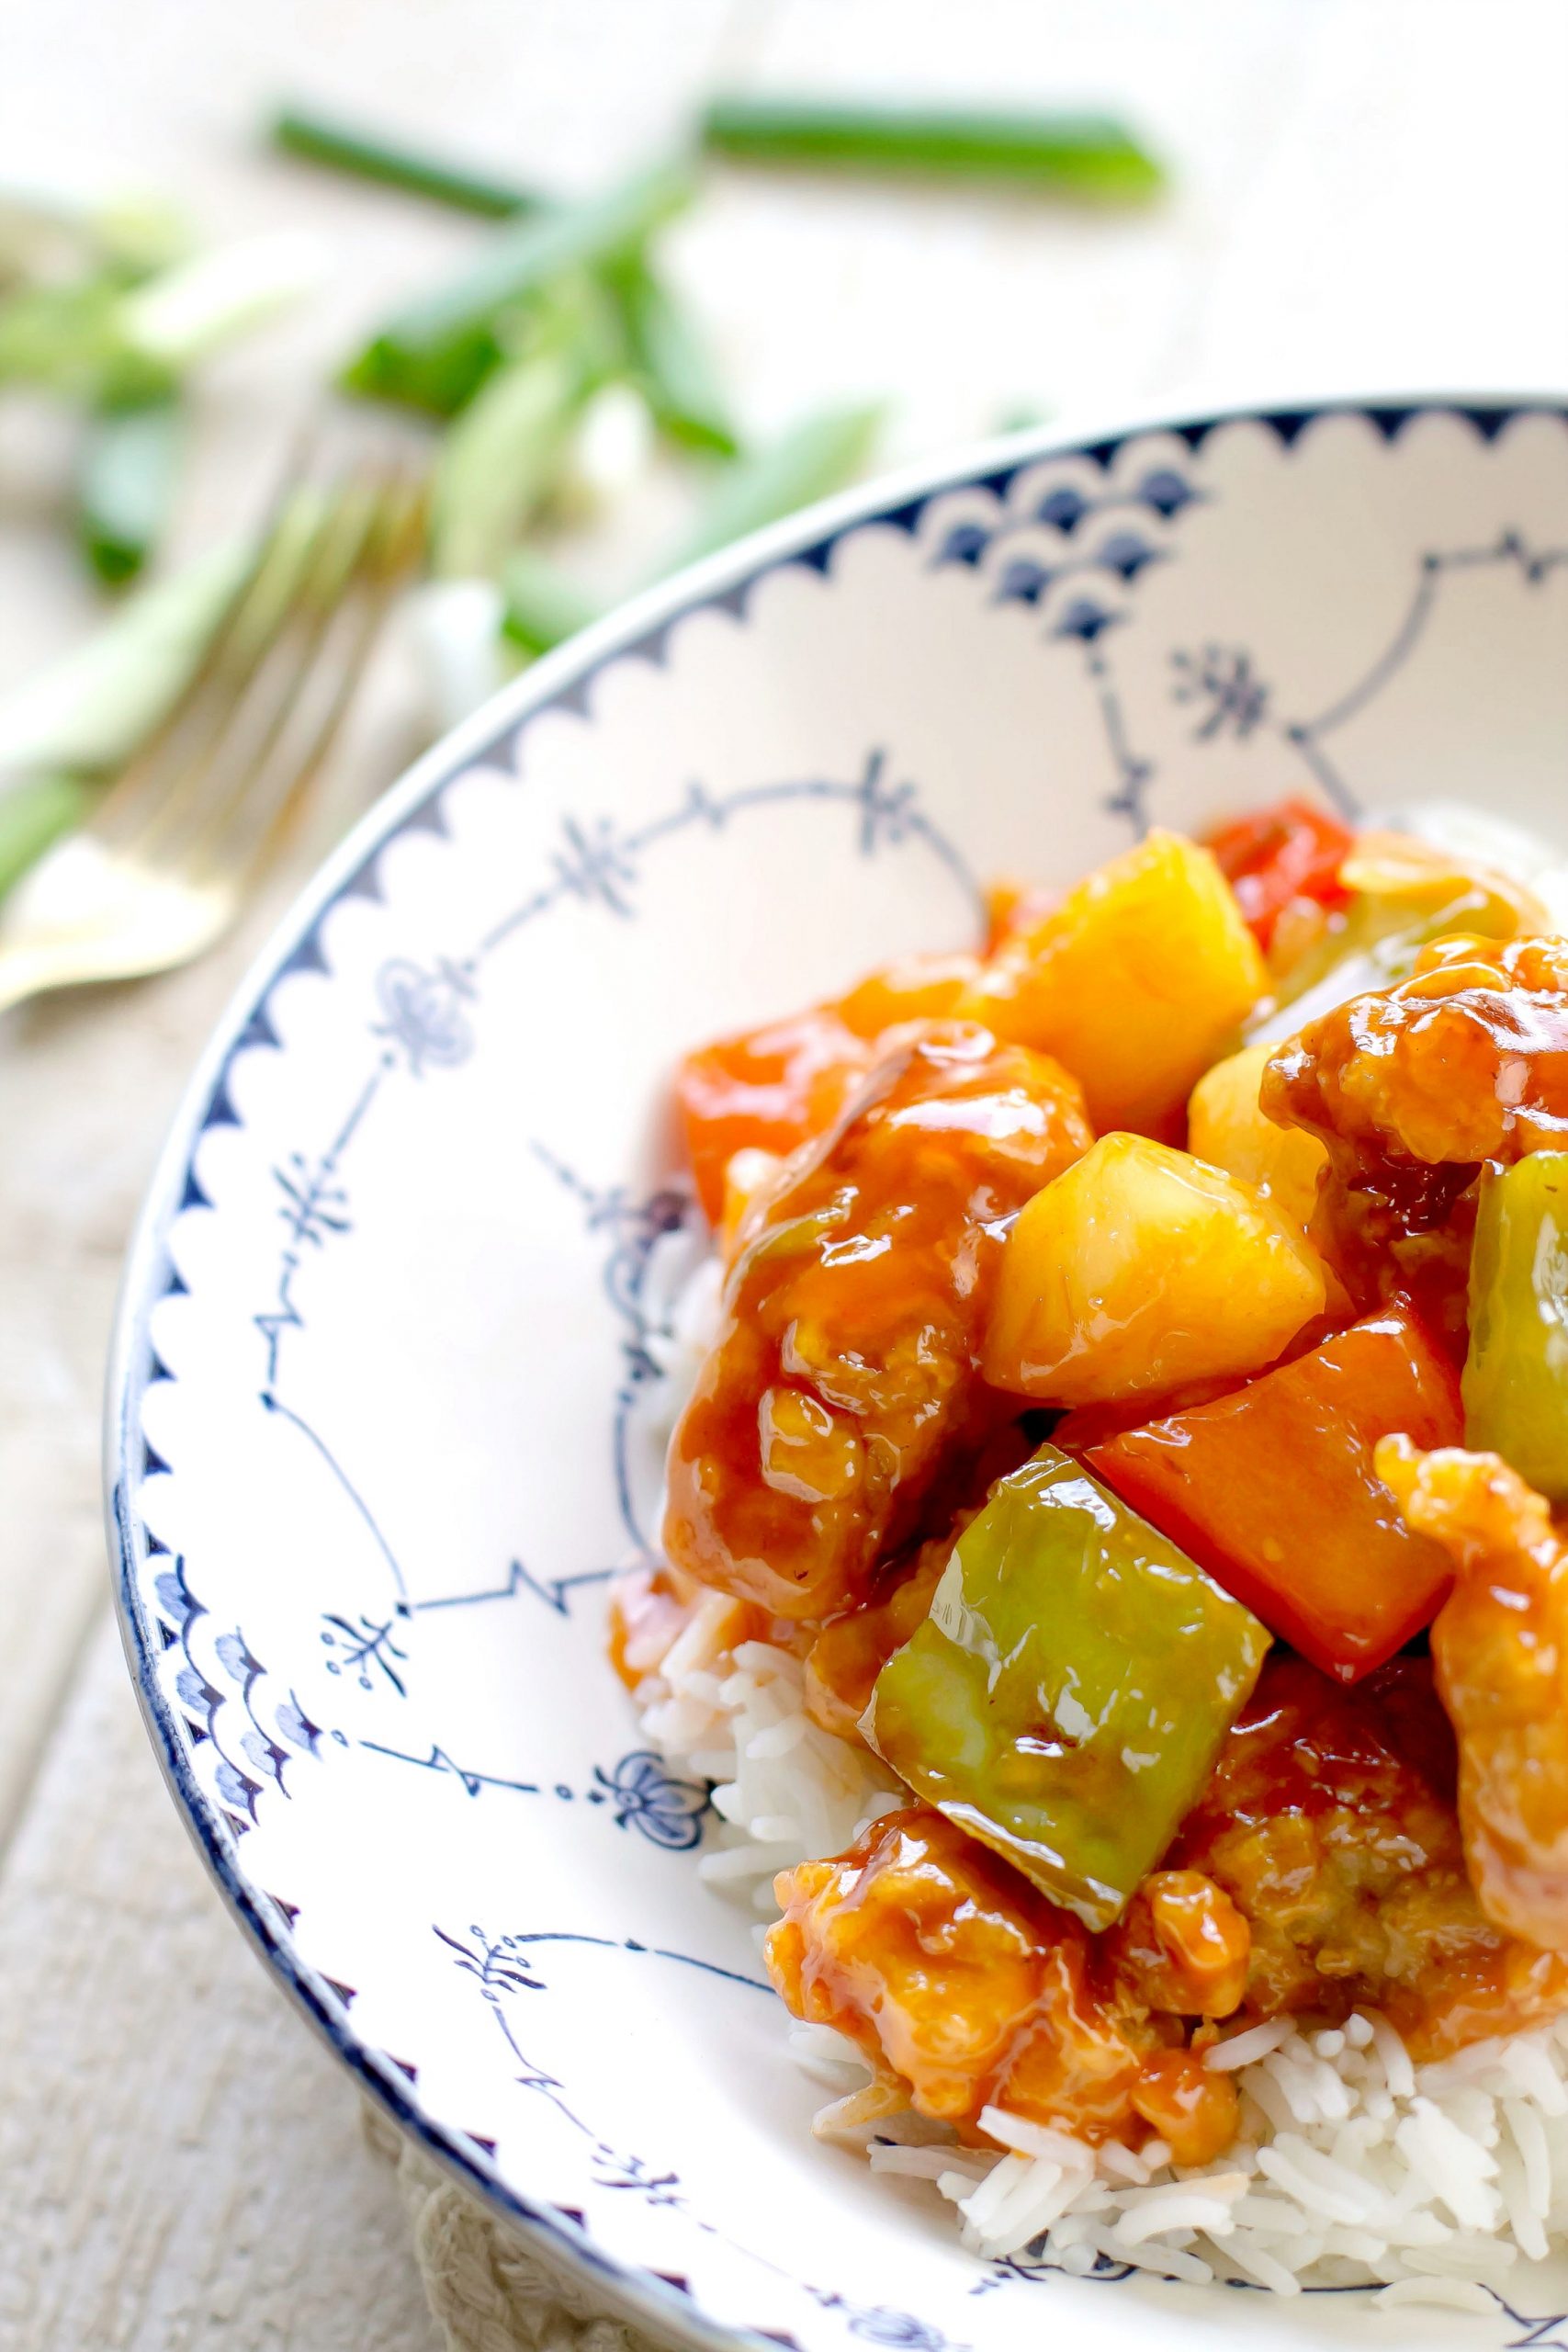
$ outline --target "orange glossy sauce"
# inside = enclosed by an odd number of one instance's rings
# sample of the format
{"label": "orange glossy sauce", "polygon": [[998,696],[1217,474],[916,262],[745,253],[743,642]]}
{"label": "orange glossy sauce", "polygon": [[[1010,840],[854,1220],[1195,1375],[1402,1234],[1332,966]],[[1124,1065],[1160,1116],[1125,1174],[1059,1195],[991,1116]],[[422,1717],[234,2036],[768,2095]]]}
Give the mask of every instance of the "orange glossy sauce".
{"label": "orange glossy sauce", "polygon": [[835,1003],[833,1012],[848,1029],[867,1041],[879,1041],[890,1031],[909,1023],[954,1018],[982,967],[976,956],[961,954],[916,956],[875,970]]}
{"label": "orange glossy sauce", "polygon": [[982,1393],[976,1369],[985,1311],[1004,1225],[1028,1197],[1082,1153],[1090,1138],[1077,1085],[1048,1057],[997,1043],[972,1024],[931,1023],[880,1067],[865,1097],[774,1192],[728,1278],[722,1333],[671,1442],[665,1550],[677,1567],[783,1617],[825,1619],[867,1598],[880,1560],[915,1532],[919,1508],[954,1443],[971,1442],[1011,1410]]}
{"label": "orange glossy sauce", "polygon": [[874,1057],[868,1042],[841,1021],[831,1007],[823,1007],[706,1046],[686,1057],[676,1072],[674,1092],[687,1157],[705,1216],[717,1227],[724,1214],[726,1170],[736,1152],[751,1149],[784,1156],[829,1126],[869,1071]]}
{"label": "orange glossy sauce", "polygon": [[1182,2166],[1205,2165],[1223,2153],[1235,2138],[1239,2120],[1239,2097],[1231,2074],[1208,2071],[1198,2050],[1174,2049],[1154,2052],[1145,2062],[1130,2098],[1134,2110],[1168,2147],[1172,2163]]}

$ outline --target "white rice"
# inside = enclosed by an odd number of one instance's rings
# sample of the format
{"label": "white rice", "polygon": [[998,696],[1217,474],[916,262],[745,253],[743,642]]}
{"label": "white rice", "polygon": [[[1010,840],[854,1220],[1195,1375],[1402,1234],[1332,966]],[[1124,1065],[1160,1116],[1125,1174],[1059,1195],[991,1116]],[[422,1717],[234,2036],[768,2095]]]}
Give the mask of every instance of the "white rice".
{"label": "white rice", "polygon": [[[1480,2041],[1448,2061],[1417,2067],[1385,2018],[1356,2012],[1340,2027],[1314,2030],[1280,2018],[1235,2032],[1211,2049],[1209,2065],[1234,2074],[1242,2104],[1237,2143],[1210,2166],[1176,2167],[1162,2143],[1095,2148],[1002,2109],[981,2117],[995,2151],[957,2146],[950,2131],[907,2112],[889,2117],[855,2045],[826,2028],[789,2024],[794,2056],[833,2096],[815,2119],[819,2136],[862,2147],[873,2170],[924,2181],[953,2207],[964,2243],[983,2257],[1030,2253],[1076,2276],[1110,2262],[1186,2280],[1239,2279],[1287,2296],[1313,2287],[1382,2287],[1385,2301],[1493,2312],[1492,2289],[1513,2290],[1568,2233],[1568,2017],[1512,2039]],[[696,1865],[706,1883],[772,1918],[773,1875],[799,1860],[840,1852],[869,1821],[906,1802],[874,1758],[817,1726],[804,1711],[800,1664],[762,1641],[724,1648],[725,1601],[715,1595],[636,1693],[646,1738],[682,1770],[712,1780],[720,1831]],[[663,1379],[646,1393],[647,1437],[660,1453],[715,1329],[720,1277],[711,1258],[692,1269],[693,1239],[682,1234],[657,1246],[645,1291],[667,1301],[655,1339]],[[1419,812],[1427,838],[1522,869],[1568,922],[1568,868],[1447,805]]]}

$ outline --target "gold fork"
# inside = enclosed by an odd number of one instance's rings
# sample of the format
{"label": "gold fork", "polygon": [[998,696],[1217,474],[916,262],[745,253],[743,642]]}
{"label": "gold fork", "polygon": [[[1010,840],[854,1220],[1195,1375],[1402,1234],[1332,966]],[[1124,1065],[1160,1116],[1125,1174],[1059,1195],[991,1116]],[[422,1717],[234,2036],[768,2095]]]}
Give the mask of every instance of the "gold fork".
{"label": "gold fork", "polygon": [[48,989],[143,976],[190,961],[229,929],[308,796],[352,700],[393,594],[415,565],[424,539],[424,491],[409,469],[369,460],[322,484],[299,474],[283,492],[254,562],[226,609],[192,678],[153,734],[108,789],[86,826],[51,851],[9,895],[0,911],[0,1012]]}

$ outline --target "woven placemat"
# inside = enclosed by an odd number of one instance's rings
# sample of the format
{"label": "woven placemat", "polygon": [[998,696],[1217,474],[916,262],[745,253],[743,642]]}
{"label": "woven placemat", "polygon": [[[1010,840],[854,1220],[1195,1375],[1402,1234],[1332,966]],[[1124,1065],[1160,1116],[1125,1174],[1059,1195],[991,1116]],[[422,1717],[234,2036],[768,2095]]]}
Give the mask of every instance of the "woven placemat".
{"label": "woven placemat", "polygon": [[448,2352],[669,2352],[668,2345],[595,2308],[592,2288],[572,2275],[554,2270],[525,2247],[499,2218],[431,2162],[379,2109],[365,2107],[366,2134],[374,2149],[392,2165],[410,2221],[413,2247],[434,2320]]}

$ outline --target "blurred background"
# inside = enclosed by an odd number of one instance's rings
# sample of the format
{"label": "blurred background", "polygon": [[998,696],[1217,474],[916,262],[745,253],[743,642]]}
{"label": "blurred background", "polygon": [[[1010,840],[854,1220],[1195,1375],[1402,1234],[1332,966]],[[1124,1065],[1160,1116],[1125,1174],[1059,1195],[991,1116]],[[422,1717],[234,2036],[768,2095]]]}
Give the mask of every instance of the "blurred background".
{"label": "blurred background", "polygon": [[[280,2006],[208,1892],[146,1752],[108,1618],[95,1457],[102,1364],[120,1254],[160,1135],[208,1026],[302,868],[437,728],[571,624],[703,545],[856,474],[1016,423],[1339,392],[1568,390],[1568,12],[1559,0],[278,0],[250,8],[161,0],[4,0],[0,7],[0,876],[11,791],[59,769],[78,814],[106,765],[58,743],[103,684],[51,665],[254,530],[292,448],[345,367],[363,392],[396,391],[400,326],[415,297],[465,279],[512,193],[570,210],[688,148],[715,96],[737,98],[742,128],[773,100],[1093,113],[1101,144],[1032,178],[830,170],[709,149],[637,246],[645,348],[593,363],[553,408],[536,363],[554,350],[562,274],[509,322],[486,366],[513,365],[511,439],[502,401],[345,401],[352,423],[435,469],[436,580],[404,599],[303,831],[213,954],[163,980],[53,997],[0,1018],[0,2347],[426,2352],[435,2340],[392,2178],[362,2140],[352,2088]],[[432,153],[469,183],[464,209],[321,160],[324,124],[369,137],[378,171]],[[127,378],[127,297],[159,282],[163,302],[138,311],[136,368]]]}

